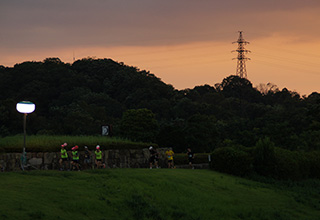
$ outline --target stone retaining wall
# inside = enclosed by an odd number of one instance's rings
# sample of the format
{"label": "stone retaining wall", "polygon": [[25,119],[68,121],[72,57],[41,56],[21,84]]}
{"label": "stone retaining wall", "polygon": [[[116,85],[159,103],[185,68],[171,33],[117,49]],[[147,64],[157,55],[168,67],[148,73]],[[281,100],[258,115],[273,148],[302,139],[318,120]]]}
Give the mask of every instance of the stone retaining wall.
{"label": "stone retaining wall", "polygon": [[[136,149],[120,150],[116,149],[103,151],[103,161],[106,165],[106,167],[115,168],[144,168],[149,167],[149,159],[150,155],[149,151],[146,147],[145,149]],[[41,169],[45,170],[54,169],[59,169],[60,152],[46,152],[42,153],[26,153],[26,169]],[[0,154],[0,170],[7,171],[16,171],[21,170],[21,153],[8,153],[6,154]],[[167,167],[165,152],[169,148],[158,148],[157,150],[159,153],[159,166],[163,167]],[[84,152],[80,152],[80,165],[84,166],[83,165],[84,156]],[[91,151],[91,164],[94,168],[94,151]]]}

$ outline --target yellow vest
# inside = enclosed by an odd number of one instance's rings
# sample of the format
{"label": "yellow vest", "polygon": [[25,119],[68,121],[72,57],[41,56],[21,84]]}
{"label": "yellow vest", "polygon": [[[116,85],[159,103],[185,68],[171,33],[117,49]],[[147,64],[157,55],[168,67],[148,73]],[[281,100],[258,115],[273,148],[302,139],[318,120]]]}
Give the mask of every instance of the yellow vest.
{"label": "yellow vest", "polygon": [[67,150],[65,149],[61,149],[61,158],[68,158]]}
{"label": "yellow vest", "polygon": [[102,152],[101,149],[98,153],[98,151],[95,151],[96,159],[102,159]]}
{"label": "yellow vest", "polygon": [[167,152],[166,150],[167,159],[169,160],[173,160],[173,158],[174,152],[172,150],[168,150]]}
{"label": "yellow vest", "polygon": [[73,159],[74,160],[79,160],[79,158],[78,151],[72,151]]}

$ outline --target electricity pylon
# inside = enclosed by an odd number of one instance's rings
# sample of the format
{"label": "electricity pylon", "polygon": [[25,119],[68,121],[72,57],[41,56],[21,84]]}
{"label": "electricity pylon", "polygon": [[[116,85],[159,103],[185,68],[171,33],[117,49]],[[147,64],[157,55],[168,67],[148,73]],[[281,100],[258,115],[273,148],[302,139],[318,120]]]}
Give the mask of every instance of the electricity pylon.
{"label": "electricity pylon", "polygon": [[247,50],[243,47],[247,44],[249,44],[249,42],[244,40],[242,35],[242,31],[239,31],[239,37],[237,41],[232,43],[238,43],[238,49],[231,52],[238,52],[238,54],[237,58],[233,58],[233,59],[237,59],[237,64],[236,75],[237,75],[242,78],[247,78],[246,63],[244,63],[248,60],[250,60],[250,58],[246,57],[245,53],[246,54],[252,51],[248,50]]}

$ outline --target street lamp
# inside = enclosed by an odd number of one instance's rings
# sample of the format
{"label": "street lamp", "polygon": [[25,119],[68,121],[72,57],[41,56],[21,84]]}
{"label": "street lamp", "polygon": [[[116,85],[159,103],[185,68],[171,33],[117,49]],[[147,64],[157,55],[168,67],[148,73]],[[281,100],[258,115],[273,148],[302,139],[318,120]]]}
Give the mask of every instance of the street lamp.
{"label": "street lamp", "polygon": [[35,104],[29,101],[22,101],[18,103],[17,103],[16,107],[17,111],[24,114],[23,126],[24,132],[24,139],[23,152],[23,156],[25,155],[26,141],[26,120],[27,114],[32,113],[35,109]]}

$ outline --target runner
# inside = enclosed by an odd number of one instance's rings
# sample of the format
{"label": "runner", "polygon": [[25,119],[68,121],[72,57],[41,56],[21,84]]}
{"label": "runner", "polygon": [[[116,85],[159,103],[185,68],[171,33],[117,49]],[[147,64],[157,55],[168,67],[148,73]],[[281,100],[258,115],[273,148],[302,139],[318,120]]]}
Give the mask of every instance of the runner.
{"label": "runner", "polygon": [[91,150],[90,152],[87,146],[84,146],[85,151],[84,154],[84,169],[87,169],[91,167]]}
{"label": "runner", "polygon": [[190,168],[193,169],[194,169],[193,162],[194,157],[195,155],[191,150],[189,147],[187,150],[187,154]]}
{"label": "runner", "polygon": [[75,168],[79,171],[80,171],[79,164],[79,158],[78,147],[77,145],[73,147],[72,150],[72,170],[75,170]]}
{"label": "runner", "polygon": [[170,149],[165,152],[165,153],[167,157],[168,164],[168,168],[175,168],[174,165],[173,159],[174,153],[171,149]]}
{"label": "runner", "polygon": [[149,148],[150,155],[149,162],[149,166],[151,170],[153,166],[153,163],[157,169],[158,167],[159,169],[158,165],[159,155],[157,151],[151,146]]}
{"label": "runner", "polygon": [[62,170],[69,169],[68,164],[68,154],[66,149],[67,143],[65,143],[61,145],[61,157],[59,161],[60,166],[60,170]]}
{"label": "runner", "polygon": [[100,146],[98,145],[96,146],[95,157],[95,161],[96,167],[99,168],[97,169],[102,168],[102,151],[100,150]]}

